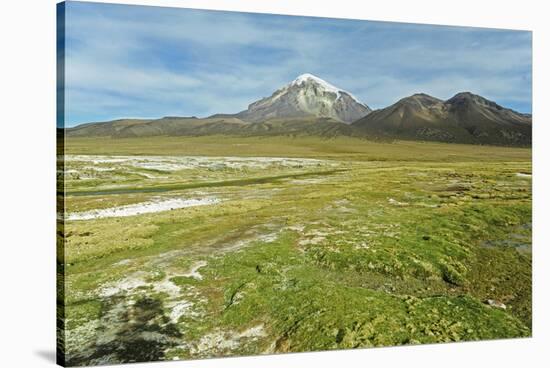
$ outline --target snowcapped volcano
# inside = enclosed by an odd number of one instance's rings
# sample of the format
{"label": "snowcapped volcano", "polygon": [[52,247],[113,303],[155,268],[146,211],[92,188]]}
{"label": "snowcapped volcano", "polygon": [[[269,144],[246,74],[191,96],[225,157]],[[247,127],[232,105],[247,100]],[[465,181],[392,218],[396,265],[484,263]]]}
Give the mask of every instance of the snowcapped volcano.
{"label": "snowcapped volcano", "polygon": [[320,78],[310,74],[302,74],[294,80],[276,91],[270,96],[257,101],[249,105],[248,109],[239,113],[237,117],[249,122],[260,122],[277,118],[292,118],[313,116],[318,117],[329,118],[346,123],[351,123],[367,115],[371,110],[366,104],[362,103],[350,93],[334,86]]}
{"label": "snowcapped volcano", "polygon": [[323,89],[327,92],[335,93],[337,95],[337,99],[341,97],[341,93],[345,93],[351,97],[360,104],[363,104],[350,93],[338,88],[322,79],[312,74],[306,73],[299,76],[289,84],[295,86],[299,86],[303,84],[307,85],[314,85]]}

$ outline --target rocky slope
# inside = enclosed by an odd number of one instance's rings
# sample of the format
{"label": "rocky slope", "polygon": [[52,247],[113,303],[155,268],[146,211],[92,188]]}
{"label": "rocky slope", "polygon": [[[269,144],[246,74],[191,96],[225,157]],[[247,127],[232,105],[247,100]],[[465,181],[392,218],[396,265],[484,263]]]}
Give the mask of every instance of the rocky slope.
{"label": "rocky slope", "polygon": [[248,109],[236,114],[236,117],[248,122],[260,122],[272,119],[281,118],[322,117],[329,118],[346,123],[351,123],[367,115],[371,110],[366,104],[362,103],[350,93],[338,88],[323,80],[311,74],[302,74],[290,83],[277,90],[269,97],[264,98],[249,105]]}
{"label": "rocky slope", "polygon": [[411,139],[443,141],[447,142],[514,145],[529,145],[531,141],[531,116],[505,108],[480,96],[467,92],[457,94],[445,102],[425,94],[416,94],[402,99],[389,107],[375,111],[352,124],[358,128],[367,135]]}

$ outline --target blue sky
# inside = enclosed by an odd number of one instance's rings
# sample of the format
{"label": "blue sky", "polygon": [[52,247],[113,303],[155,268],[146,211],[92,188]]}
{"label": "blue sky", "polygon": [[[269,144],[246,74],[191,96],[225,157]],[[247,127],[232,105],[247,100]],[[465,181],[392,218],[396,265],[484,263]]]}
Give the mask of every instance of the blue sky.
{"label": "blue sky", "polygon": [[68,2],[66,7],[65,78],[66,95],[65,118],[66,126],[125,117],[206,116],[216,113],[233,113],[245,109],[249,103],[266,96],[303,73],[312,73],[353,94],[372,108],[385,107],[404,97],[420,91],[445,100],[462,91],[470,91],[522,112],[531,112],[532,53],[530,32],[503,30],[303,17],[77,2]]}

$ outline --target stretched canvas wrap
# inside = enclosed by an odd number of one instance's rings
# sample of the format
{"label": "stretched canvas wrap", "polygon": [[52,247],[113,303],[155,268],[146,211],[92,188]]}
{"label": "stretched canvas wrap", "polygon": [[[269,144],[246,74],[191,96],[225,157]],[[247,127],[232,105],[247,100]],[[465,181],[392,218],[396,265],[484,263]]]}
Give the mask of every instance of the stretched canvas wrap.
{"label": "stretched canvas wrap", "polygon": [[314,351],[527,337],[531,336],[531,130],[531,32],[507,30],[78,2],[58,3],[58,232],[58,364],[74,366]]}

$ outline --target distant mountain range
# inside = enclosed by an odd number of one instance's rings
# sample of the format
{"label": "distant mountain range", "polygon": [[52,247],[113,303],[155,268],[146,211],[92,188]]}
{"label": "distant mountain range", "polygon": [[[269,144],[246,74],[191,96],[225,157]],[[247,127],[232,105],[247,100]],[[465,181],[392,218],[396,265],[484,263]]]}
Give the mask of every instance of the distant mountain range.
{"label": "distant mountain range", "polygon": [[519,113],[501,106],[480,96],[465,92],[456,95],[447,101],[443,101],[425,94],[416,94],[405,98],[386,108],[375,111],[352,124],[368,135],[382,136],[394,138],[431,140],[448,142],[527,145],[531,144],[531,116]]}
{"label": "distant mountain range", "polygon": [[349,136],[383,139],[405,139],[438,141],[460,143],[527,146],[531,144],[532,130],[532,119],[530,114],[523,114],[503,107],[480,96],[467,92],[460,93],[445,101],[420,93],[402,99],[388,107],[373,111],[347,91],[338,88],[312,74],[304,74],[277,90],[270,96],[254,102],[245,110],[235,114],[217,114],[206,118],[186,117],[166,117],[159,119],[123,119],[105,122],[83,124],[66,130],[67,137],[82,137],[105,136],[116,138],[142,137],[167,135],[171,136],[228,135],[254,136],[277,135],[299,136],[312,135],[324,137]]}

